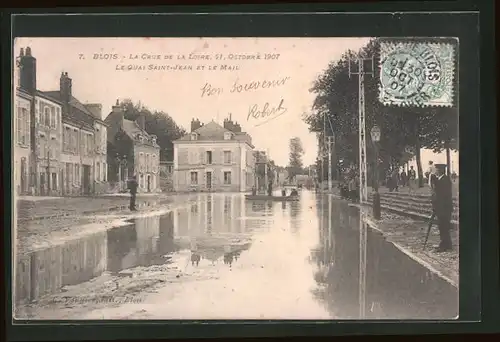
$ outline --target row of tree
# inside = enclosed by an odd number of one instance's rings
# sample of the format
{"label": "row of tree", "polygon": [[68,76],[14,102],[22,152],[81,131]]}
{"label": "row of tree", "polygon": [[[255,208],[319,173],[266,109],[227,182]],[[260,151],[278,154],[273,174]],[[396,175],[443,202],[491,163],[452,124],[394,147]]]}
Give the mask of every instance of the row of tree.
{"label": "row of tree", "polygon": [[[375,125],[381,127],[380,156],[380,166],[383,171],[403,164],[412,158],[416,158],[418,175],[422,187],[423,174],[420,155],[420,148],[432,149],[435,153],[446,150],[449,170],[449,151],[458,149],[458,114],[456,106],[450,107],[432,107],[428,108],[385,106],[378,100],[379,84],[379,39],[374,39],[358,52],[349,50],[336,62],[332,62],[318,78],[310,90],[316,97],[311,113],[304,115],[304,120],[309,126],[310,132],[316,132],[321,142],[324,134],[335,137],[335,151],[337,161],[342,161],[341,165],[334,166],[335,169],[358,163],[358,116],[358,87],[357,74],[350,78],[349,71],[356,67],[358,58],[374,58],[374,76],[365,76],[365,112],[367,132],[367,151],[369,164],[373,164],[372,153],[373,146],[370,142],[369,130]],[[325,164],[325,157],[317,161],[318,167]],[[365,65],[365,70],[372,69],[371,65]]]}

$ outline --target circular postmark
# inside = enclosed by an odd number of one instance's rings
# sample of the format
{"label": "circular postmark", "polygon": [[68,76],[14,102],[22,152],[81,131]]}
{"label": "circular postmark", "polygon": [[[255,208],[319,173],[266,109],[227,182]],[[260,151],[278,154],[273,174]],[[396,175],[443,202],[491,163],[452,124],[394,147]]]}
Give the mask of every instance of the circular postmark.
{"label": "circular postmark", "polygon": [[388,55],[386,59],[382,62],[381,75],[380,73],[381,84],[385,93],[392,98],[402,100],[408,100],[418,95],[425,85],[426,81],[425,63],[416,55],[409,51],[394,51]]}

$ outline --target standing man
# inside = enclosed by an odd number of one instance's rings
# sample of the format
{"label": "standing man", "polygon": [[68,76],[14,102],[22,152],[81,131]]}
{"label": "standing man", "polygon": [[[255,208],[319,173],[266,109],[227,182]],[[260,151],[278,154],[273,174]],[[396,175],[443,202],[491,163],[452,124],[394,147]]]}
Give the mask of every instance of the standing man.
{"label": "standing man", "polygon": [[436,164],[435,167],[436,172],[434,181],[433,204],[433,208],[437,218],[440,235],[440,243],[436,251],[439,252],[444,252],[452,249],[452,243],[450,234],[451,226],[451,218],[453,209],[452,188],[451,179],[445,174],[446,164]]}
{"label": "standing man", "polygon": [[416,187],[416,172],[413,167],[414,166],[410,166],[410,170],[408,172],[408,178],[409,192],[412,193],[415,191]]}
{"label": "standing man", "polygon": [[135,211],[137,210],[135,204],[137,191],[138,185],[136,178],[136,175],[134,175],[128,182],[128,187],[130,190],[131,197],[130,198],[130,209],[131,211]]}

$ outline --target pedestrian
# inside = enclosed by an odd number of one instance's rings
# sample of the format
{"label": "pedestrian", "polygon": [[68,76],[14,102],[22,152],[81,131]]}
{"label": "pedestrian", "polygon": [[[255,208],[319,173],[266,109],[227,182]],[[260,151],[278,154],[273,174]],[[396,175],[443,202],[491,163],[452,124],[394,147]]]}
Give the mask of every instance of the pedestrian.
{"label": "pedestrian", "polygon": [[392,180],[393,188],[397,193],[399,186],[399,173],[397,168],[395,168],[392,174]]}
{"label": "pedestrian", "polygon": [[130,191],[131,196],[130,199],[130,210],[132,211],[136,211],[136,197],[138,185],[135,174],[128,182],[128,187]]}
{"label": "pedestrian", "polygon": [[431,190],[433,190],[434,189],[434,185],[436,169],[435,169],[433,161],[431,159],[428,164],[428,185]]}
{"label": "pedestrian", "polygon": [[271,198],[272,194],[272,182],[269,182],[267,192],[268,192],[268,196],[270,196]]}
{"label": "pedestrian", "polygon": [[195,265],[198,266],[201,259],[201,256],[198,254],[194,252],[192,252],[191,259],[192,265],[195,266]]}
{"label": "pedestrian", "polygon": [[411,193],[415,192],[416,188],[416,172],[413,167],[414,166],[410,166],[410,170],[408,172],[408,180],[409,192]]}
{"label": "pedestrian", "polygon": [[403,170],[400,175],[401,185],[402,187],[406,187],[408,185],[407,182],[408,184],[407,178],[407,174],[404,169]]}
{"label": "pedestrian", "polygon": [[455,183],[458,177],[457,173],[454,171],[453,172],[451,175],[451,178],[453,182],[454,183]]}
{"label": "pedestrian", "polygon": [[434,189],[432,197],[433,210],[437,218],[440,235],[440,243],[436,250],[438,252],[444,252],[452,249],[452,243],[450,234],[451,226],[451,218],[453,210],[452,188],[451,179],[445,174],[446,164],[435,164],[435,179],[433,182],[433,189]]}

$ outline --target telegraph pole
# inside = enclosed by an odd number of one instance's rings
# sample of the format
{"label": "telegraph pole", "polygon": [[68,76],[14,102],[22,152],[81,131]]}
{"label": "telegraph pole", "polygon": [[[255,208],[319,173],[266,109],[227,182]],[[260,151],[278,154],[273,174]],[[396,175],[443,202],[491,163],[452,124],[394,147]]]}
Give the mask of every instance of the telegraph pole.
{"label": "telegraph pole", "polygon": [[[351,62],[349,59],[349,77],[352,75],[358,75],[359,97],[358,107],[359,111],[359,152],[360,204],[368,203],[367,188],[366,146],[366,133],[365,110],[365,95],[364,84],[365,74],[374,75],[374,62],[373,57],[369,58],[357,58],[358,72],[351,72]],[[367,237],[367,226],[364,208],[360,207],[360,214],[359,228],[360,232],[360,253],[359,276],[359,311],[360,319],[365,318],[366,304],[366,279]],[[371,61],[371,70],[365,72],[364,67],[365,60]]]}
{"label": "telegraph pole", "polygon": [[328,188],[330,192],[333,190],[332,171],[332,146],[334,143],[334,137],[332,136],[328,136],[326,142],[327,142],[328,154]]}

